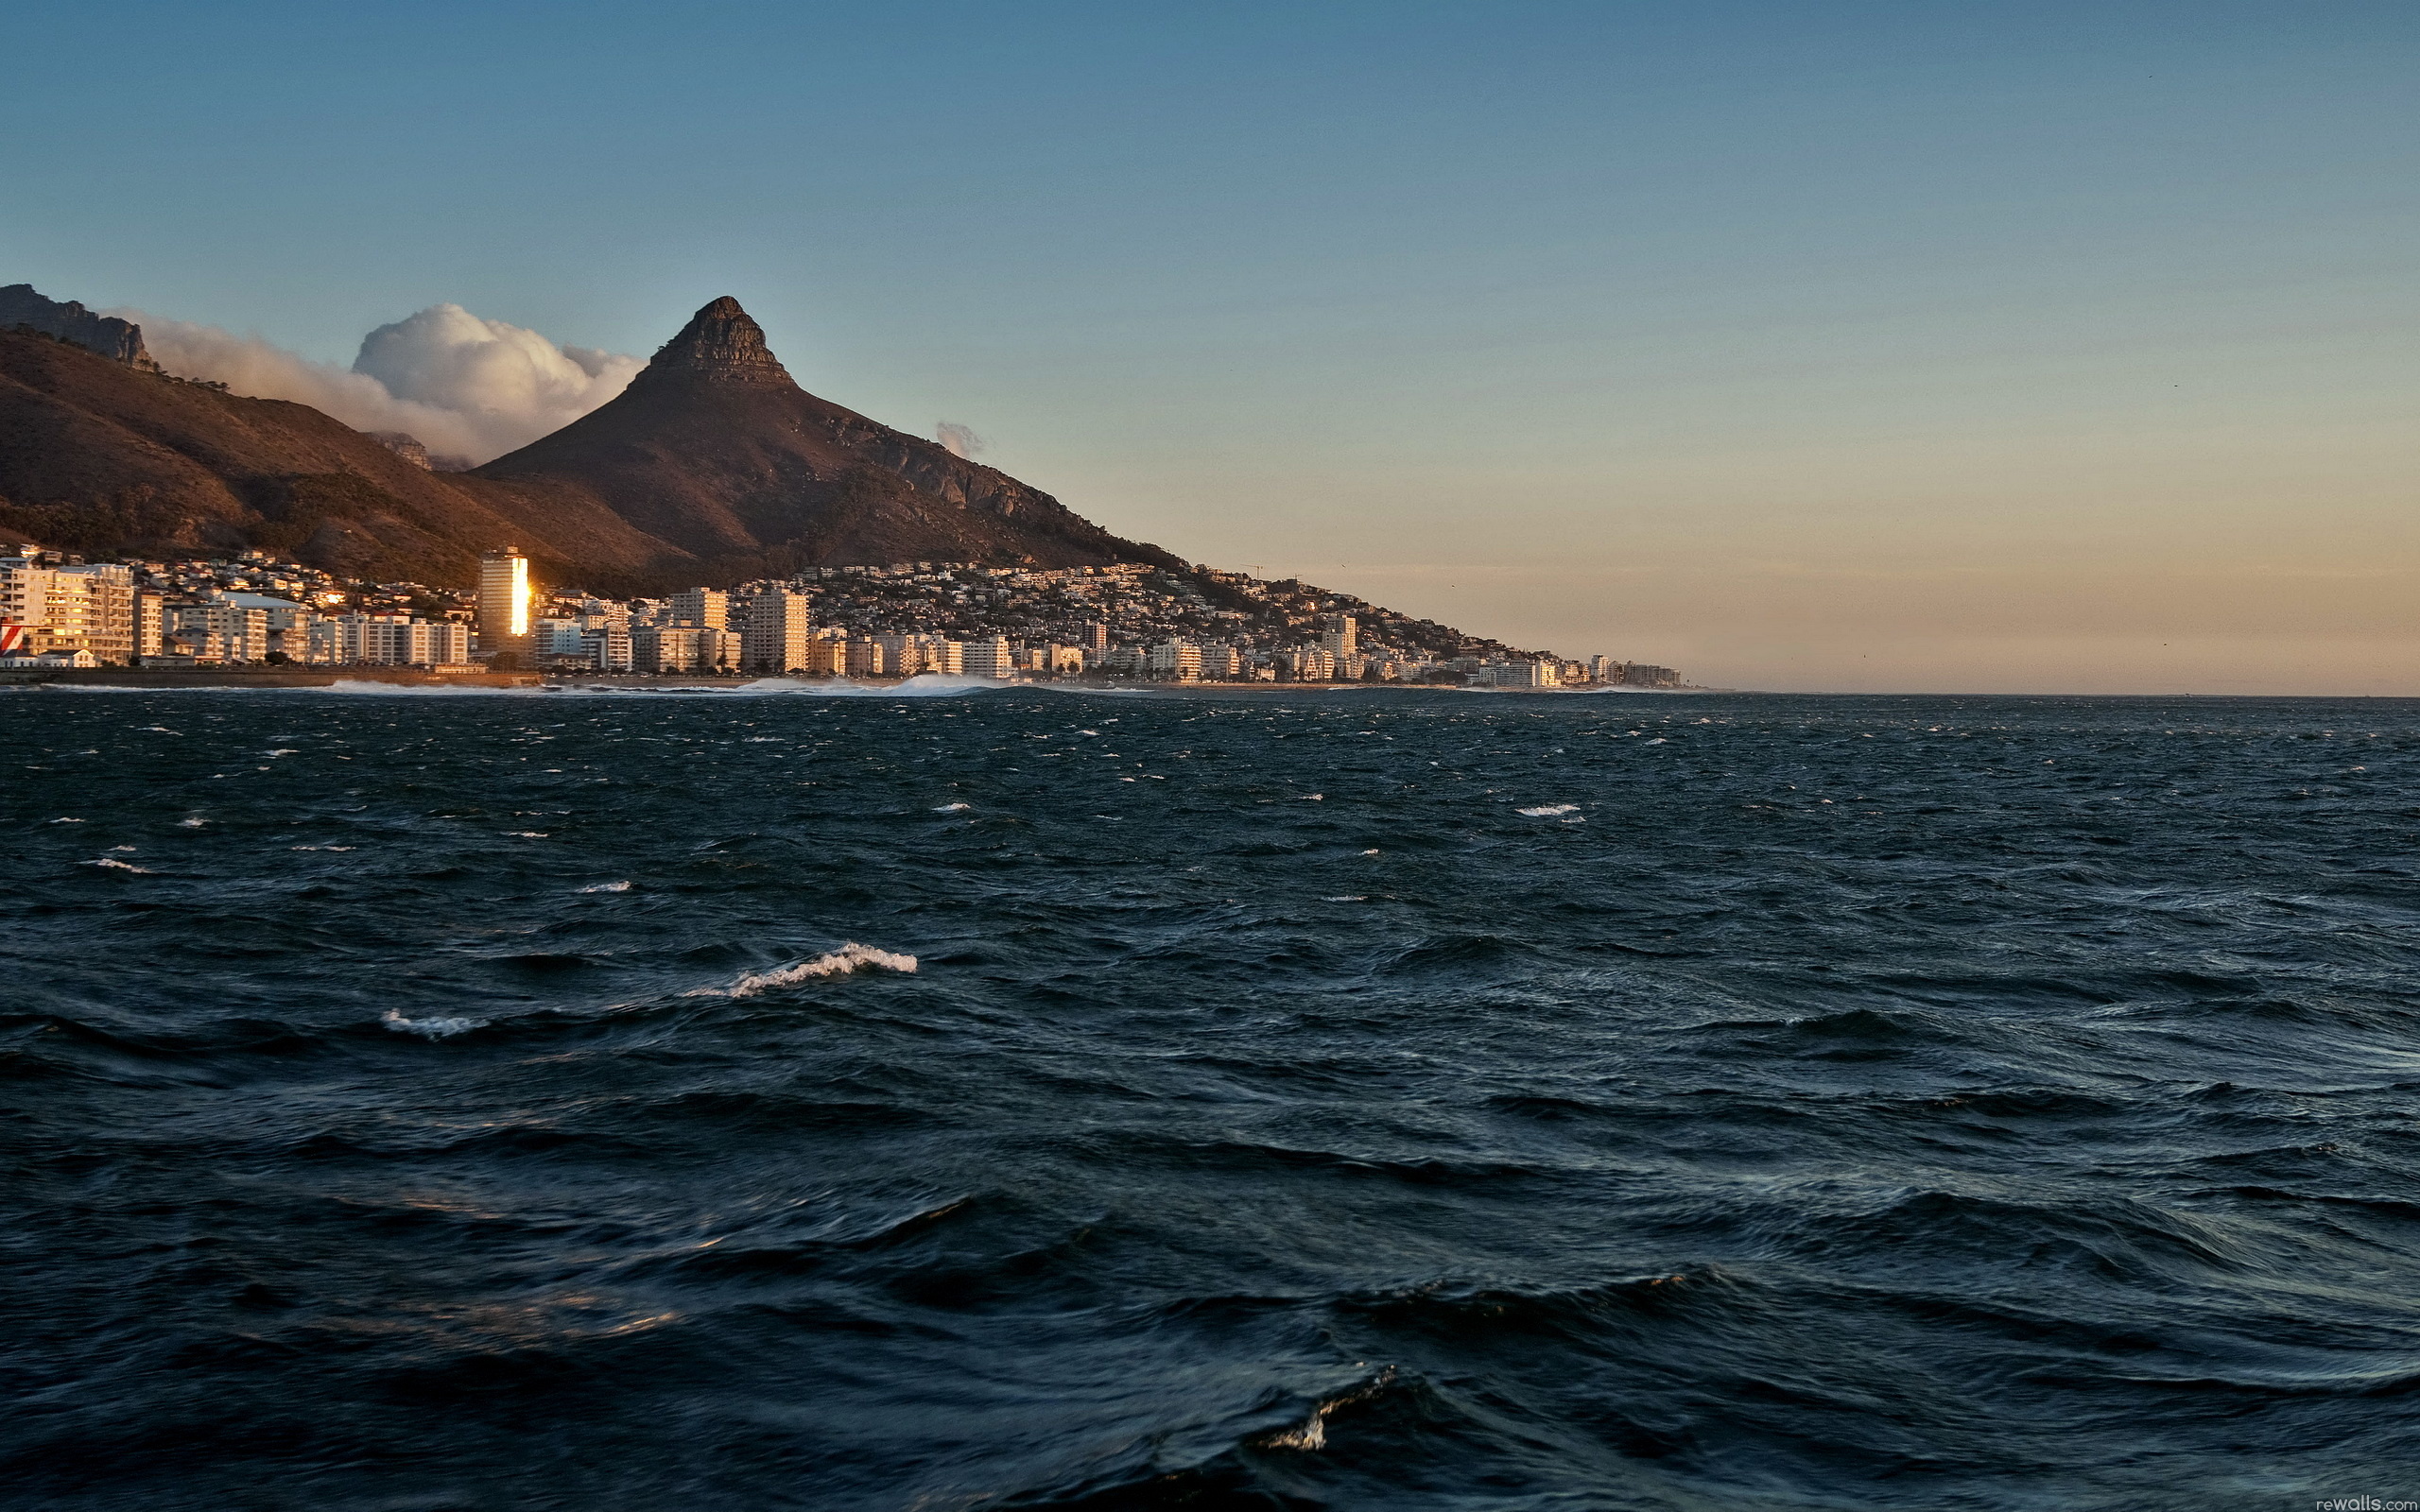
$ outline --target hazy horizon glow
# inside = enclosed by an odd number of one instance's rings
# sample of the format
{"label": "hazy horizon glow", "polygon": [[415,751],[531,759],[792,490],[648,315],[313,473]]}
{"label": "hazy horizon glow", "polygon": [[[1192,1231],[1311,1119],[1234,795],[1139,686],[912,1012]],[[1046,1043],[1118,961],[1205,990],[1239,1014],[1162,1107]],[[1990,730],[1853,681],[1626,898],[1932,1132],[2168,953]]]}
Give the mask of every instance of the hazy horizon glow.
{"label": "hazy horizon glow", "polygon": [[[804,387],[907,431],[981,433],[984,457],[1111,528],[1214,564],[1305,577],[1519,644],[1664,662],[1716,685],[1805,689],[2420,693],[2420,547],[2411,509],[2416,301],[2409,266],[2420,127],[2408,102],[2420,12],[2390,5],[1656,5],[1166,9],[1089,7],[415,8],[411,20],[293,6],[107,6],[24,18],[0,112],[18,151],[0,282],[238,332],[341,372],[366,332],[441,304],[588,356],[651,352],[708,298],[735,294]],[[420,368],[444,408],[483,404],[460,370]],[[526,394],[589,399],[580,380],[533,369]],[[108,58],[111,108],[92,109],[93,73],[54,62]]]}

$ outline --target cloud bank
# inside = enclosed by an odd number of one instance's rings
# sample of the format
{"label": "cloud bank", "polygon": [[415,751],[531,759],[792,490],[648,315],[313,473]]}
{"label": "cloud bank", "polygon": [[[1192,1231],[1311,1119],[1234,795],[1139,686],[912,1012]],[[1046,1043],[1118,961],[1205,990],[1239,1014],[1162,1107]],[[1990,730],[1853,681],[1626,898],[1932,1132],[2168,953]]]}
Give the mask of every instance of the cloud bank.
{"label": "cloud bank", "polygon": [[224,383],[235,393],[308,404],[356,430],[406,432],[439,456],[483,463],[562,427],[614,398],[645,365],[643,358],[556,344],[539,333],[480,317],[446,302],[370,332],[351,369],[304,358],[252,336],[129,310],[110,312],[139,322],[150,353],[172,374]]}
{"label": "cloud bank", "polygon": [[961,458],[971,458],[986,449],[988,443],[968,426],[945,421],[937,422],[935,429],[935,439],[954,455]]}

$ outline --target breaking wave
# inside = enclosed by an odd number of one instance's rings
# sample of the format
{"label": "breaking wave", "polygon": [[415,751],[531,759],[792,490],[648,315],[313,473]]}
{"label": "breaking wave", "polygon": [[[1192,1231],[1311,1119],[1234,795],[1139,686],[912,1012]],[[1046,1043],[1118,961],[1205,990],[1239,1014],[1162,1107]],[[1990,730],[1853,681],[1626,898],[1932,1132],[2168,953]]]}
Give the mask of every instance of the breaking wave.
{"label": "breaking wave", "polygon": [[380,1022],[391,1032],[413,1035],[433,1040],[454,1037],[474,1030],[489,1026],[491,1021],[465,1017],[432,1017],[416,1020],[406,1017],[397,1010],[390,1009],[381,1016]]}
{"label": "breaking wave", "polygon": [[687,996],[749,997],[774,988],[818,979],[874,970],[904,973],[916,973],[919,964],[916,956],[884,951],[851,941],[825,954],[768,972],[745,974],[728,987],[693,989]]}

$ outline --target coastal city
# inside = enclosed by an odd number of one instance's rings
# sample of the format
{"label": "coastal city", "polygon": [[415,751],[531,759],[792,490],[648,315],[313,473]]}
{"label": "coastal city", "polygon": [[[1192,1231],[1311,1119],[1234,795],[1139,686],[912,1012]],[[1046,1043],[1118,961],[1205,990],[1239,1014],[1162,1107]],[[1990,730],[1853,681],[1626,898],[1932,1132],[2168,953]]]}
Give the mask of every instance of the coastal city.
{"label": "coastal city", "polygon": [[1000,679],[1130,679],[1184,683],[1381,683],[1540,689],[1582,686],[1670,689],[1685,685],[1671,668],[1599,655],[1577,661],[1480,640],[1293,579],[1263,580],[1243,573],[1135,563],[1054,569],[928,561],[807,569],[788,578],[624,599],[549,590],[533,580],[530,558],[510,546],[484,554],[475,589],[347,579],[257,551],[216,560],[94,562],[28,545],[0,559],[0,668],[18,673],[95,669],[413,669],[432,677],[481,674],[904,679],[929,673]]}

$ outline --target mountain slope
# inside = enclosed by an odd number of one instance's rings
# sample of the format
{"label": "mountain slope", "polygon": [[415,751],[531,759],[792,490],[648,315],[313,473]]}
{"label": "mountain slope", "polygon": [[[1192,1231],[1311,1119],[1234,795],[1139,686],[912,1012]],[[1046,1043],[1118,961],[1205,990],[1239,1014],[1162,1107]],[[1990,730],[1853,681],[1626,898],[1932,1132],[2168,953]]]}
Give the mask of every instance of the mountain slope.
{"label": "mountain slope", "polygon": [[921,559],[1074,566],[1131,560],[1170,565],[1177,559],[1158,548],[1119,539],[1015,478],[803,391],[767,348],[762,331],[735,301],[723,297],[702,308],[617,398],[559,431],[475,471],[474,476],[516,486],[563,484],[590,495],[640,530],[715,565],[718,578],[813,565],[877,564]]}
{"label": "mountain slope", "polygon": [[0,531],[93,556],[179,556],[263,548],[350,576],[449,582],[469,580],[480,551],[518,542],[553,574],[583,573],[608,580],[675,568],[686,554],[640,531],[578,489],[505,486],[424,471],[381,443],[303,404],[249,398],[141,369],[45,335],[0,331]]}

